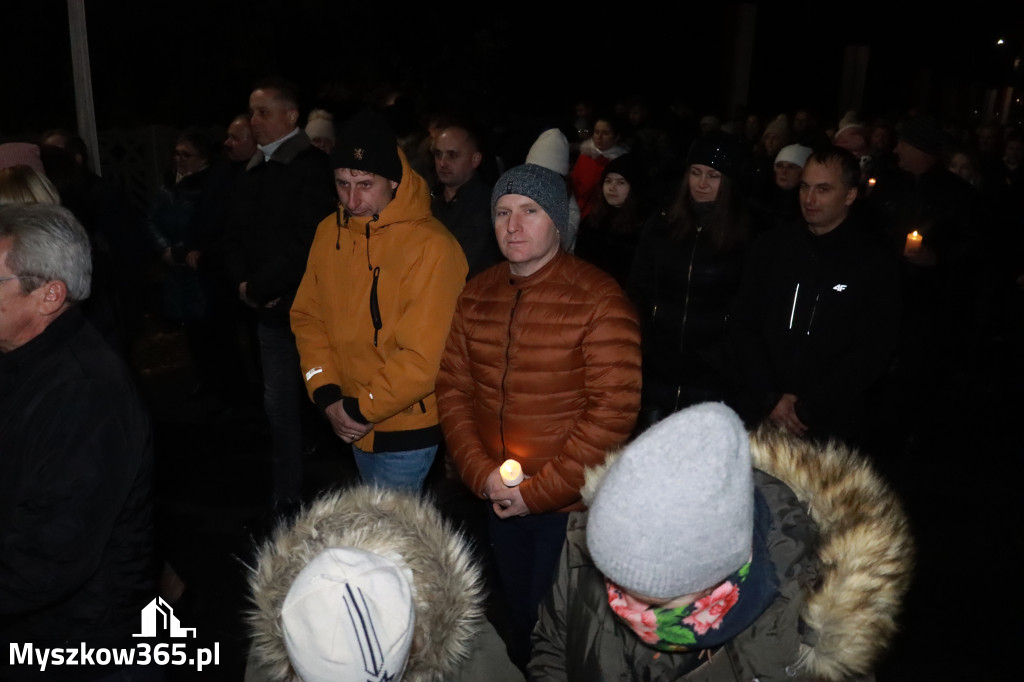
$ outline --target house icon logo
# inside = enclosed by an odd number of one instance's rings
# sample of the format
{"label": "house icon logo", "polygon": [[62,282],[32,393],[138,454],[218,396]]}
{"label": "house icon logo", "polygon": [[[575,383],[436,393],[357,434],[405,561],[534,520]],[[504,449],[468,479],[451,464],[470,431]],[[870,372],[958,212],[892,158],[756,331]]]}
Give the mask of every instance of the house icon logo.
{"label": "house icon logo", "polygon": [[160,597],[155,597],[141,612],[141,632],[132,636],[136,638],[147,637],[156,637],[159,632],[165,632],[171,637],[196,637],[196,628],[182,628],[178,618],[174,615],[173,608]]}

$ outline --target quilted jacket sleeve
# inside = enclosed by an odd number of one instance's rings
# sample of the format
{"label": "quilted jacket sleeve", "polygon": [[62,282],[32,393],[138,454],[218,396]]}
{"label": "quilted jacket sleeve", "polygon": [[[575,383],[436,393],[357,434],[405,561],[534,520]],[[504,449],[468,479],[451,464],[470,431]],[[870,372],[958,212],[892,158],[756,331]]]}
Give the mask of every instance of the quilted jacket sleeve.
{"label": "quilted jacket sleeve", "polygon": [[473,413],[474,407],[474,380],[470,369],[462,298],[456,308],[442,359],[437,381],[437,392],[440,421],[448,451],[456,465],[465,484],[474,493],[480,496],[489,473],[497,466],[487,453],[479,435]]}

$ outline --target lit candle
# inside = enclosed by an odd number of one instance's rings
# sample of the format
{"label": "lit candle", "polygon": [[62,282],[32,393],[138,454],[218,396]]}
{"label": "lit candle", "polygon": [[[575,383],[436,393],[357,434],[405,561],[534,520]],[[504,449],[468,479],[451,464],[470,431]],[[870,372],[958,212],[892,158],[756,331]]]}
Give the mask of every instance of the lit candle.
{"label": "lit candle", "polygon": [[500,470],[501,476],[504,483],[507,487],[514,487],[521,483],[524,477],[520,463],[512,459],[508,459],[501,465]]}
{"label": "lit candle", "polygon": [[920,248],[922,244],[923,236],[921,235],[916,230],[907,235],[904,252],[905,257],[916,253]]}
{"label": "lit candle", "polygon": [[869,178],[867,183],[869,188],[873,188],[876,184],[876,179],[872,177],[873,178]]}

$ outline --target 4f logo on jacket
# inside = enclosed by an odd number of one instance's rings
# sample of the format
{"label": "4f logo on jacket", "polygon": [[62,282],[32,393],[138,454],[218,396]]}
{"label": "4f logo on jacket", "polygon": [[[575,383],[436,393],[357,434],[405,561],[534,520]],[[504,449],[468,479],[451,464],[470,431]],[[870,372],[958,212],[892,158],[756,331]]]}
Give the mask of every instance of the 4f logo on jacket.
{"label": "4f logo on jacket", "polygon": [[847,289],[847,285],[843,284],[838,284],[831,288],[838,292],[842,292]]}

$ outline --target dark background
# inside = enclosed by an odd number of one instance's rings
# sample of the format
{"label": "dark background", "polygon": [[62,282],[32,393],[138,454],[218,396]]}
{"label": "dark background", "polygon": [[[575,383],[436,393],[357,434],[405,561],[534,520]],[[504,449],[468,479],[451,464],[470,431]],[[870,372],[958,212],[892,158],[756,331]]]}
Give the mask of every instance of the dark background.
{"label": "dark background", "polygon": [[[680,97],[697,113],[728,114],[739,2],[668,3],[620,2],[608,10],[594,4],[478,3],[470,5],[302,0],[149,0],[142,2],[88,0],[86,4],[97,129],[156,124],[174,126],[224,124],[245,109],[253,81],[269,74],[283,75],[298,84],[304,110],[323,101],[327,89],[361,100],[392,88],[407,92],[421,111],[443,104],[473,107],[491,121],[508,114],[570,116],[573,102],[584,95],[603,103],[641,93],[659,104]],[[830,124],[839,117],[845,49],[852,44],[870,48],[863,114],[897,116],[916,106],[963,122],[982,114],[985,90],[1021,84],[1020,68],[1013,68],[1024,37],[1021,2],[961,3],[951,10],[934,3],[867,2],[848,4],[801,0],[784,3],[755,2],[756,14],[748,107],[767,116],[808,105]],[[0,14],[6,33],[0,42],[2,107],[0,134],[14,136],[57,126],[76,127],[66,0],[4,1]]]}

